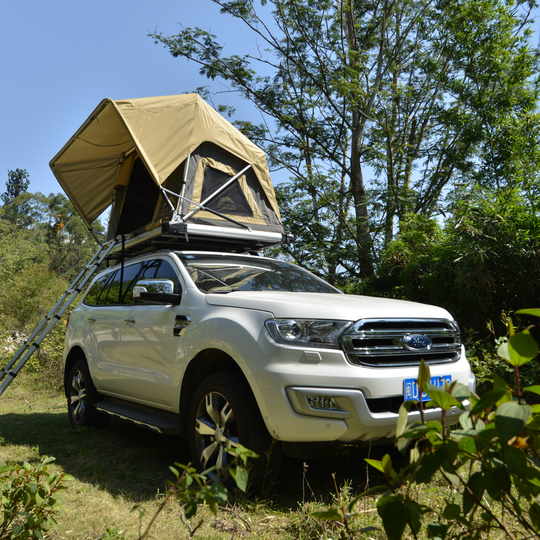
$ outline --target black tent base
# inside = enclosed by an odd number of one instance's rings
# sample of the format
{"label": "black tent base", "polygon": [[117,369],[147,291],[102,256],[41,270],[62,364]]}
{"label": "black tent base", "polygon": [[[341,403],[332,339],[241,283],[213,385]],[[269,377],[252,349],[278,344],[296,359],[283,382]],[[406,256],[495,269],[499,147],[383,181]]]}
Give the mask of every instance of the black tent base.
{"label": "black tent base", "polygon": [[152,230],[141,230],[125,236],[123,242],[119,242],[107,259],[116,260],[162,249],[185,250],[220,251],[235,253],[258,252],[266,248],[282,244],[290,244],[293,240],[292,235],[253,230],[245,230],[229,227],[219,227],[195,224],[187,224],[181,221],[175,222],[165,221]]}

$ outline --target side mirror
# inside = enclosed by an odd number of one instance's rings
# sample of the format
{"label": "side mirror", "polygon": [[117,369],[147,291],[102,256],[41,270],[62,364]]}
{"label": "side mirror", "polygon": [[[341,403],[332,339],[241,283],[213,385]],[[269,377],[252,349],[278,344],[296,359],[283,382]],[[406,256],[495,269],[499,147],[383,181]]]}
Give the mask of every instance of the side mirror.
{"label": "side mirror", "polygon": [[180,304],[181,296],[182,295],[174,293],[174,282],[169,279],[145,279],[137,282],[133,290],[133,299],[143,302],[178,305]]}

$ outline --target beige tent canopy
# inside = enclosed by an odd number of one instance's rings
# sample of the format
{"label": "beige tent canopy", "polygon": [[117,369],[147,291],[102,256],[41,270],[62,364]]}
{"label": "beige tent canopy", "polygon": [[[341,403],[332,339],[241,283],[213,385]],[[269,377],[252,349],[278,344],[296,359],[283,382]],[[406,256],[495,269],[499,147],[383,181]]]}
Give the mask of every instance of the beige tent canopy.
{"label": "beige tent canopy", "polygon": [[283,234],[280,216],[264,153],[196,94],[124,100],[104,99],[87,120],[50,163],[52,171],[88,227],[111,205],[108,238],[132,234],[145,228],[150,229],[162,221],[180,222],[186,226],[208,227],[208,235],[220,228],[226,228],[234,236],[234,230],[267,234],[279,243]]}

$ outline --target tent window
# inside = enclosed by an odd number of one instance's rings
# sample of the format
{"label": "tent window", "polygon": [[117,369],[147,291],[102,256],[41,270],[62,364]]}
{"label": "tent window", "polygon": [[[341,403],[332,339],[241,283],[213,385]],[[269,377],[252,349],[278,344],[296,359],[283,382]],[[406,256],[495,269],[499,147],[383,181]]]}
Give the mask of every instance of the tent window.
{"label": "tent window", "polygon": [[[240,182],[234,182],[207,203],[206,206],[215,211],[224,214],[229,214],[238,216],[253,217],[253,212],[242,190]],[[201,201],[205,200],[209,197],[231,178],[228,174],[215,168],[210,166],[206,166],[204,173]]]}

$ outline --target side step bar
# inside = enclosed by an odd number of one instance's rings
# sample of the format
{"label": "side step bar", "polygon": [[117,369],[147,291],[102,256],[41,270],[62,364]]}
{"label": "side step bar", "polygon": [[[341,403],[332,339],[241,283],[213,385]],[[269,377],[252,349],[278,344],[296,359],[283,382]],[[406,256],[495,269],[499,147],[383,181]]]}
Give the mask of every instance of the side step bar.
{"label": "side step bar", "polygon": [[164,411],[160,412],[143,406],[131,403],[127,404],[121,401],[110,398],[105,398],[105,400],[96,404],[95,408],[100,412],[111,416],[115,416],[156,432],[163,434],[176,435],[181,435],[180,422],[178,415]]}
{"label": "side step bar", "polygon": [[0,397],[6,389],[33,354],[40,346],[42,342],[51,331],[83,289],[102,262],[119,242],[122,242],[117,238],[112,240],[101,245],[95,254],[58,301],[50,311],[37,326],[30,336],[18,350],[12,358],[0,371],[0,381],[3,381],[0,387]]}

